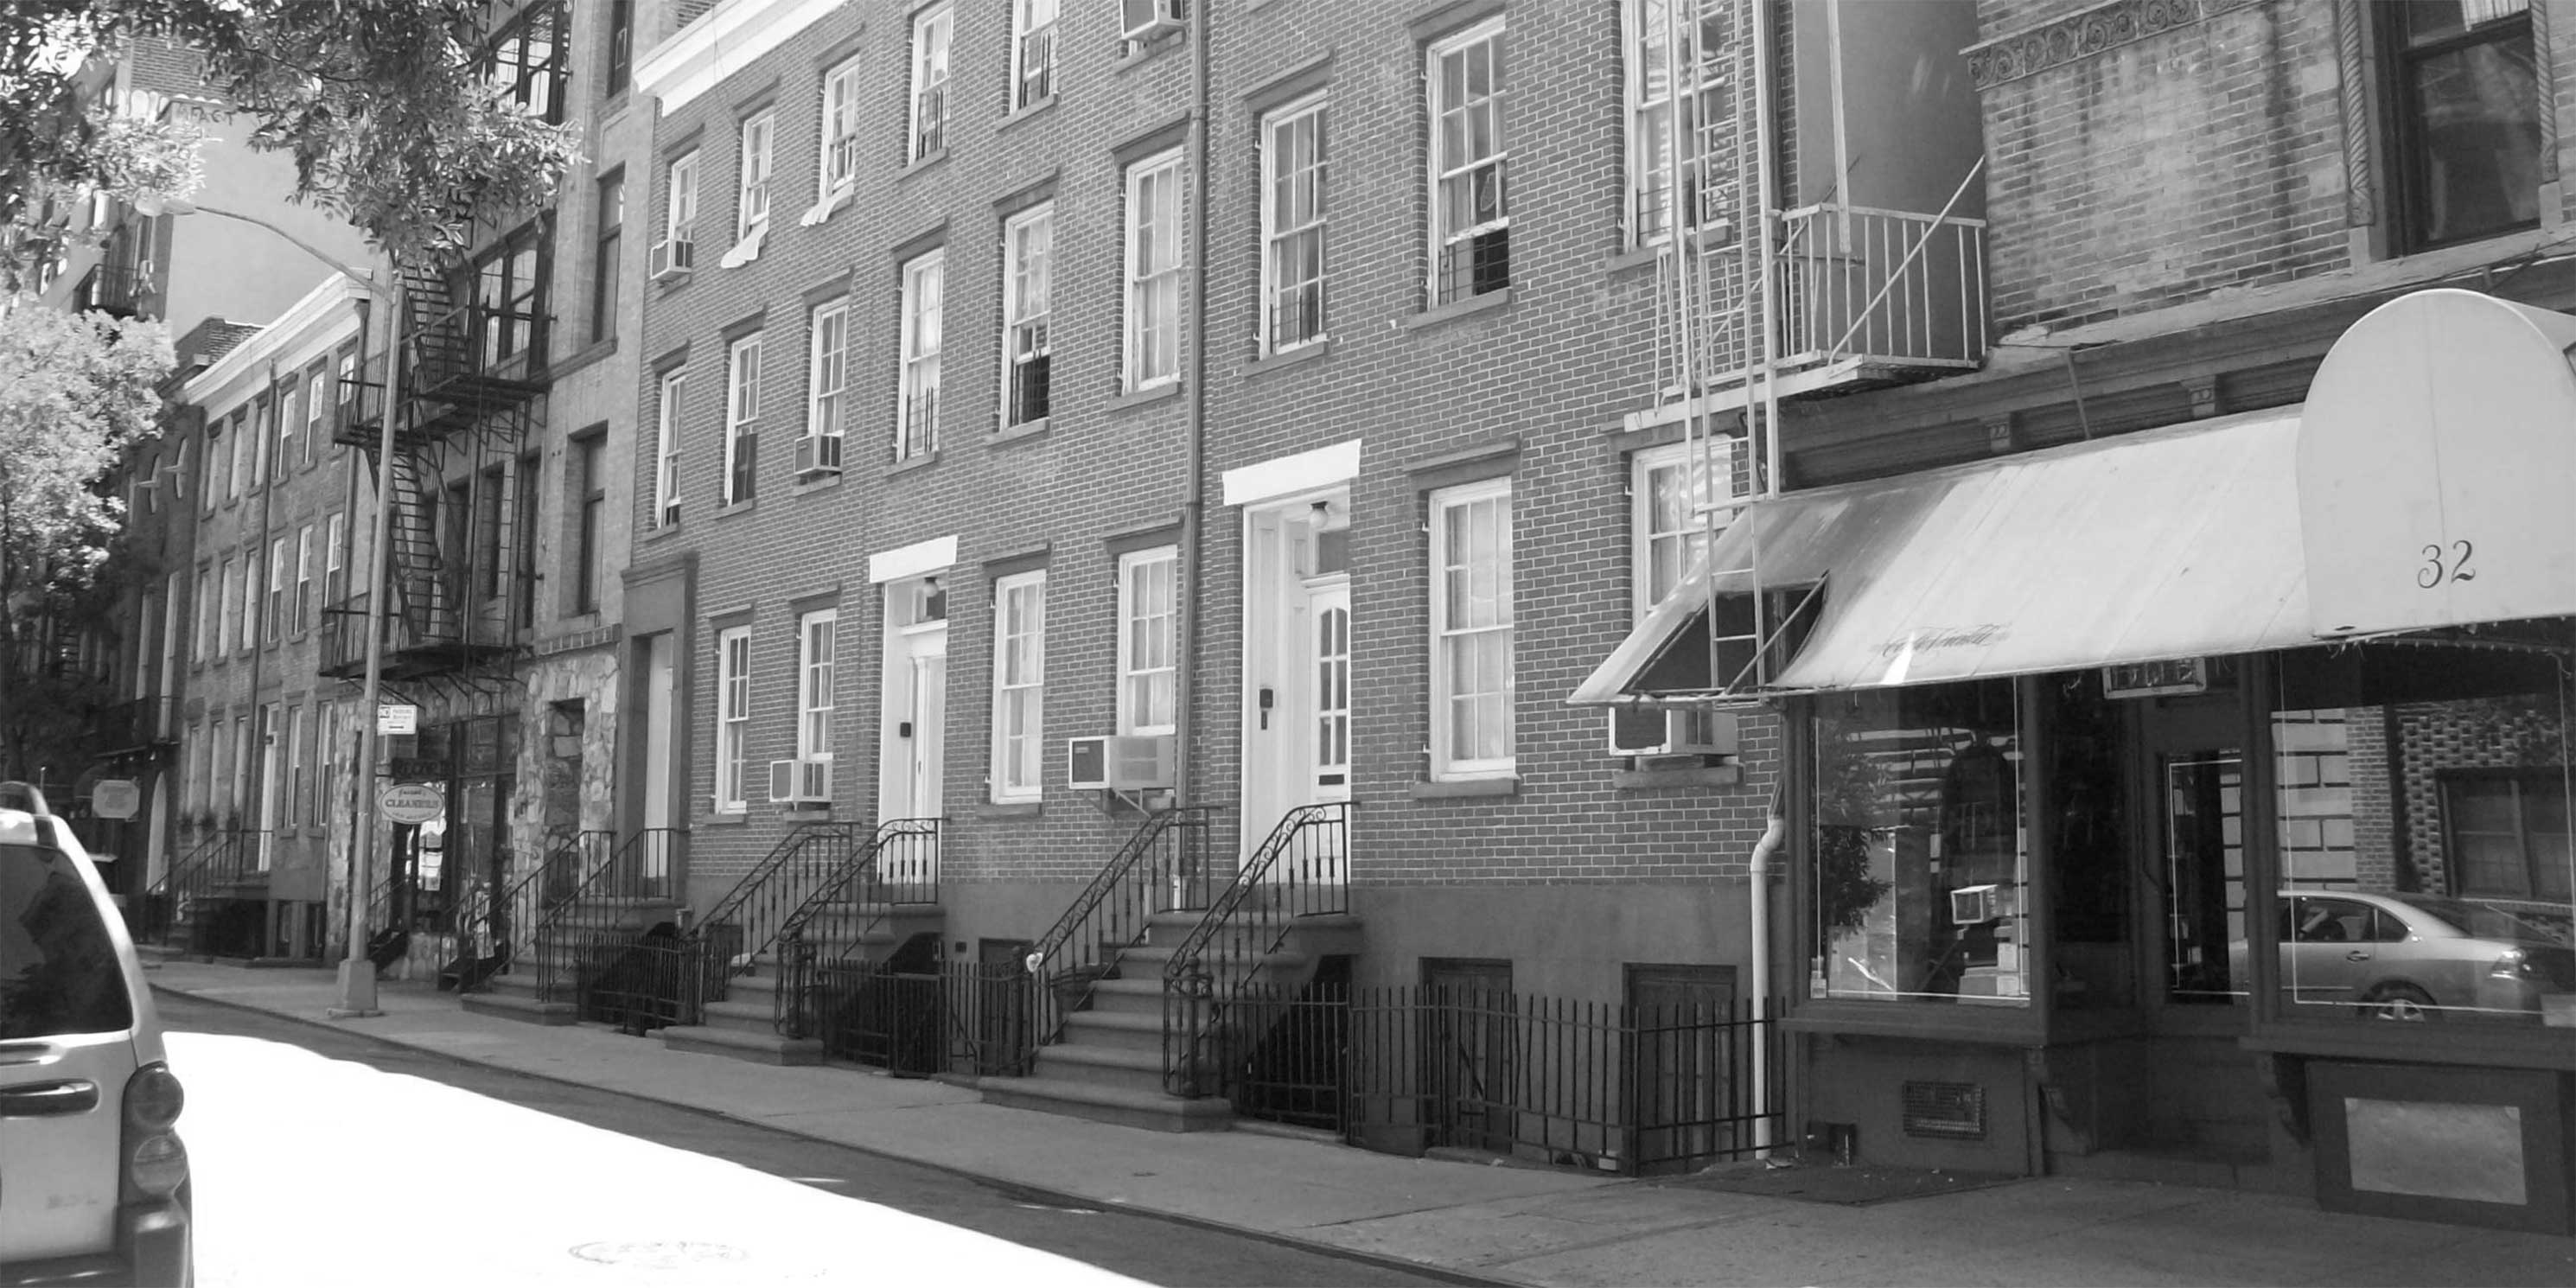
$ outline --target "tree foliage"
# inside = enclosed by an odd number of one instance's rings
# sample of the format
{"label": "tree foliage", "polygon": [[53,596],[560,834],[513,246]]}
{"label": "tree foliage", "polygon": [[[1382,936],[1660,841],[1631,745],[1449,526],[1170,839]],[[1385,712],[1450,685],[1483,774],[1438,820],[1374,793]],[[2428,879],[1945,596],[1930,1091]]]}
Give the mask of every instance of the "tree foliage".
{"label": "tree foliage", "polygon": [[488,65],[485,45],[497,7],[482,0],[0,0],[0,224],[26,231],[45,196],[101,188],[122,196],[185,195],[186,174],[170,165],[170,141],[188,131],[187,123],[121,121],[93,111],[76,91],[80,52],[115,53],[141,38],[168,40],[202,55],[208,88],[256,122],[252,143],[293,157],[299,197],[339,213],[400,261],[415,262],[465,246],[476,224],[541,204],[579,154],[575,135],[513,99]]}
{"label": "tree foliage", "polygon": [[0,301],[0,772],[27,774],[36,762],[67,757],[89,716],[112,690],[75,667],[78,625],[100,618],[106,608],[100,579],[122,526],[123,501],[98,490],[98,482],[133,440],[153,431],[160,404],[156,388],[173,367],[171,347],[159,324],[47,309],[22,299]]}

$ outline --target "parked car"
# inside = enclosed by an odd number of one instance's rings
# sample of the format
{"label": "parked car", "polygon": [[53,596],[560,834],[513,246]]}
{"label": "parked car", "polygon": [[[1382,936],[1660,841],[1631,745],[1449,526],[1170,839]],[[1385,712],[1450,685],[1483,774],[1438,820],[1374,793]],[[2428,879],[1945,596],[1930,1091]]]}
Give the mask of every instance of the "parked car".
{"label": "parked car", "polygon": [[66,822],[51,815],[41,793],[21,783],[0,783],[0,1286],[107,1283],[184,1286],[193,1280],[188,1157],[174,1129],[185,1097],[167,1065],[162,1030],[135,952],[92,861]]}
{"label": "parked car", "polygon": [[[2297,1003],[2353,1004],[2366,1017],[2414,1021],[2430,1019],[2451,1008],[2504,1012],[2538,1012],[2546,995],[2576,992],[2576,949],[2571,949],[2567,918],[2473,901],[2429,895],[2351,891],[2286,890],[2279,893],[2280,984]],[[2238,978],[2242,978],[2242,942],[2236,945]]]}

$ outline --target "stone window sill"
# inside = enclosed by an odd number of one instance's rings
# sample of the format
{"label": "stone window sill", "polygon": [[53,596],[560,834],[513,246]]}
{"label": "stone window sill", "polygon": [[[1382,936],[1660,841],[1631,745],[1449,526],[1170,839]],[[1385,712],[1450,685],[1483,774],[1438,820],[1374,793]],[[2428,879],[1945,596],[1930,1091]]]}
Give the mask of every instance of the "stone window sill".
{"label": "stone window sill", "polygon": [[1409,795],[1416,800],[1467,799],[1516,796],[1519,779],[1512,777],[1431,781],[1416,781],[1410,785]]}

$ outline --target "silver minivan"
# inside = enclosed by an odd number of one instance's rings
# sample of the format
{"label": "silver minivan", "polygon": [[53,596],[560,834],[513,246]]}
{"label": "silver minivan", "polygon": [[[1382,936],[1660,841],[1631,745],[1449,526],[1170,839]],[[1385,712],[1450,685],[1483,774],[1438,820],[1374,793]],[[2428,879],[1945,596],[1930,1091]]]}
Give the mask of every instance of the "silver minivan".
{"label": "silver minivan", "polygon": [[161,1026],[135,952],[91,859],[68,825],[50,814],[40,793],[20,783],[0,783],[0,1285],[77,1284],[184,1285],[193,1278],[187,1154],[174,1130],[183,1102],[182,1088],[167,1066]]}

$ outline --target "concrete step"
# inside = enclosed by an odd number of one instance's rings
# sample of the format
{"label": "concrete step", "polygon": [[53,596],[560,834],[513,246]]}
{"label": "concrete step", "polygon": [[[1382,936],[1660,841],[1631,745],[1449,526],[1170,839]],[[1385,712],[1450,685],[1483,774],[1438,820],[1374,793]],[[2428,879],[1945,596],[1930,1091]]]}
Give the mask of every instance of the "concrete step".
{"label": "concrete step", "polygon": [[[1314,960],[1309,955],[1290,947],[1254,958],[1238,959],[1221,957],[1205,959],[1220,980],[1248,973],[1252,962],[1257,961],[1263,972],[1281,978],[1303,978]],[[1127,950],[1121,959],[1121,974],[1131,978],[1142,976],[1159,980],[1176,951],[1172,946],[1150,945]]]}
{"label": "concrete step", "polygon": [[657,1031],[667,1049],[721,1055],[757,1063],[780,1065],[819,1065],[823,1060],[823,1045],[818,1039],[791,1039],[780,1037],[765,1022],[758,1033],[704,1025],[666,1027]]}
{"label": "concrete step", "polygon": [[1097,1046],[1078,1043],[1061,1043],[1042,1048],[1037,1060],[1037,1076],[1158,1093],[1162,1090],[1163,1058],[1159,1049],[1149,1051]]}
{"label": "concrete step", "polygon": [[1154,976],[1108,978],[1096,981],[1092,988],[1090,1010],[1096,1013],[1122,1013],[1161,1016],[1164,1006],[1164,987],[1158,974]]}
{"label": "concrete step", "polygon": [[1163,1020],[1159,1012],[1148,1015],[1093,1011],[1082,1011],[1065,1016],[1063,1044],[1152,1052],[1159,1061],[1163,1043]]}
{"label": "concrete step", "polygon": [[759,995],[747,998],[737,994],[729,1000],[705,1003],[701,1009],[702,1027],[746,1034],[774,1034],[776,1026],[774,1003],[771,995]]}
{"label": "concrete step", "polygon": [[974,1085],[986,1103],[1078,1117],[1125,1126],[1172,1132],[1223,1130],[1231,1126],[1233,1115],[1229,1104],[1221,1098],[1186,1100],[1155,1092],[1145,1092],[1044,1076],[979,1078]]}

